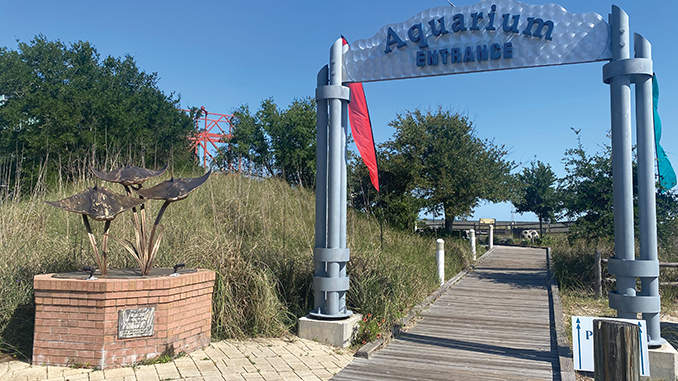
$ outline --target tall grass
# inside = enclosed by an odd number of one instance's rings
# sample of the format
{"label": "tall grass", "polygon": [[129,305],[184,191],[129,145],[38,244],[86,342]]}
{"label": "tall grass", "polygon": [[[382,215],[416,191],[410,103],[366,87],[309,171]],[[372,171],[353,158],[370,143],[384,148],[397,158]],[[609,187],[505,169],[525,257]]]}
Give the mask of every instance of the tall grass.
{"label": "tall grass", "polygon": [[[564,290],[575,290],[588,293],[593,294],[595,286],[595,251],[600,250],[602,259],[614,256],[614,242],[607,240],[596,241],[580,239],[575,241],[569,241],[565,235],[555,235],[551,237],[553,253],[553,272],[558,282],[560,288]],[[603,278],[607,278],[610,274],[604,273]]]}
{"label": "tall grass", "polygon": [[[217,274],[213,302],[213,335],[214,339],[256,336],[276,336],[293,329],[298,318],[312,309],[313,299],[314,194],[306,188],[292,187],[280,180],[252,178],[236,175],[214,174],[208,182],[183,201],[171,204],[164,216],[164,236],[155,263],[155,267],[170,267],[178,263],[214,270]],[[22,201],[9,198],[0,201],[0,344],[0,348],[28,356],[31,348],[34,310],[32,279],[35,274],[76,270],[84,265],[94,265],[94,259],[80,216],[48,206],[43,201],[65,198],[97,183],[90,177],[75,184],[66,184],[41,191]],[[385,228],[382,249],[378,221],[349,210],[347,221],[347,237],[352,256],[347,270],[352,282],[347,299],[352,310],[393,321],[437,287],[434,239]],[[466,243],[447,243],[446,272],[450,278],[469,262],[470,253]],[[111,267],[134,267],[137,262],[116,243],[109,241],[109,263]],[[112,223],[110,234],[119,238],[133,239],[131,214],[123,213]],[[154,217],[162,203],[150,201],[147,205],[148,216]],[[100,237],[103,223],[93,223],[96,237]],[[98,184],[123,193],[117,184]],[[200,172],[183,176],[198,176]]]}
{"label": "tall grass", "polygon": [[[600,302],[594,300],[595,294],[595,251],[599,249],[602,258],[614,257],[614,242],[610,240],[602,240],[597,242],[585,240],[570,241],[564,236],[553,238],[553,266],[554,274],[566,299],[565,304],[577,304],[586,308],[594,309]],[[667,315],[678,316],[678,287],[669,283],[678,281],[678,270],[671,268],[660,268],[660,292],[662,308],[662,314]],[[607,270],[607,265],[602,264],[602,274],[603,298],[605,298],[608,292],[616,289],[615,283],[610,281],[613,277]],[[658,255],[660,261],[666,262],[675,260],[676,254],[660,248]],[[640,256],[638,242],[636,242],[636,257]],[[640,290],[641,282],[637,281],[637,290]]]}

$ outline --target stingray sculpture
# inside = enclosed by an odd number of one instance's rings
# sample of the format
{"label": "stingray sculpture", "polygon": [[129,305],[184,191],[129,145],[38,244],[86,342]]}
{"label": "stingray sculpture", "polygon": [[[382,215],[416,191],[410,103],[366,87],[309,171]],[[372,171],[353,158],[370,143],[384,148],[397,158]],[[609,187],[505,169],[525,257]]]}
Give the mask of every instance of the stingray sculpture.
{"label": "stingray sculpture", "polygon": [[161,200],[165,201],[159,211],[152,228],[149,239],[138,243],[136,247],[128,241],[128,245],[124,245],[127,251],[137,258],[141,268],[142,274],[150,270],[153,261],[156,255],[162,236],[162,229],[160,228],[156,238],[156,231],[159,227],[161,219],[170,203],[185,199],[193,191],[205,182],[209,177],[211,172],[208,172],[204,175],[197,178],[190,178],[184,179],[180,178],[167,180],[151,188],[135,190],[140,196],[146,199]]}
{"label": "stingray sculpture", "polygon": [[[107,252],[108,234],[111,222],[116,216],[126,210],[142,204],[145,200],[117,194],[104,188],[95,187],[89,188],[85,191],[70,197],[60,200],[52,202],[47,201],[46,203],[61,209],[81,214],[101,275],[107,275]],[[92,218],[96,221],[105,221],[102,243],[102,255],[100,255],[89,221],[88,216]]]}
{"label": "stingray sculpture", "polygon": [[99,178],[105,181],[119,183],[125,186],[126,190],[131,186],[135,186],[136,185],[140,187],[142,183],[151,178],[162,175],[167,170],[167,165],[159,170],[150,170],[139,167],[124,167],[108,172],[101,172],[92,168],[91,171]]}
{"label": "stingray sculpture", "polygon": [[[163,168],[156,170],[151,170],[135,166],[118,168],[109,172],[103,172],[90,168],[94,175],[105,181],[122,184],[128,196],[132,196],[131,189],[138,190],[142,188],[144,182],[149,179],[162,175],[167,169],[167,164]],[[150,264],[146,267],[141,264],[147,262],[140,259],[147,256],[150,249],[147,244],[148,240],[145,207],[143,203],[139,206],[138,214],[136,208],[132,208],[133,218],[132,220],[134,228],[136,245],[131,246],[137,248],[136,252],[132,252],[132,254],[139,264],[143,275],[147,275],[150,270]],[[121,243],[127,250],[127,246],[123,242],[113,237],[117,241]],[[143,200],[143,197],[138,197]]]}
{"label": "stingray sculpture", "polygon": [[161,207],[149,235],[146,221],[144,204],[140,204],[140,218],[137,217],[136,209],[132,208],[134,215],[133,219],[136,242],[125,241],[112,237],[126,249],[135,259],[139,264],[142,275],[148,275],[158,250],[162,235],[162,230],[159,226],[161,219],[170,203],[176,201],[184,199],[194,190],[204,183],[209,178],[210,172],[199,178],[179,179],[172,179],[161,183],[151,188],[142,189],[142,183],[148,179],[162,174],[166,167],[162,169],[153,171],[137,167],[130,167],[118,169],[107,173],[91,170],[95,175],[103,180],[122,184],[129,196],[131,193],[130,188],[135,191],[143,202],[148,199],[162,200],[166,201]]}

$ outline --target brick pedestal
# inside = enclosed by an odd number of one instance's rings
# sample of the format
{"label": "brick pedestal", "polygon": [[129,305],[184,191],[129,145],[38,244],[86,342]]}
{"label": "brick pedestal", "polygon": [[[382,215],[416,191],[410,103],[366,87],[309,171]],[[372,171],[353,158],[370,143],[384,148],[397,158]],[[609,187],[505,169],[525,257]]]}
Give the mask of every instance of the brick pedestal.
{"label": "brick pedestal", "polygon": [[[211,304],[215,273],[208,270],[199,270],[193,273],[186,273],[176,277],[171,276],[125,279],[104,279],[88,280],[55,278],[50,274],[36,275],[34,281],[36,306],[35,327],[32,362],[37,365],[87,365],[101,369],[129,365],[147,358],[156,357],[171,347],[175,353],[192,351],[208,345],[210,341],[211,323]],[[151,336],[119,339],[118,326],[120,311],[153,306],[154,312],[154,328]]]}

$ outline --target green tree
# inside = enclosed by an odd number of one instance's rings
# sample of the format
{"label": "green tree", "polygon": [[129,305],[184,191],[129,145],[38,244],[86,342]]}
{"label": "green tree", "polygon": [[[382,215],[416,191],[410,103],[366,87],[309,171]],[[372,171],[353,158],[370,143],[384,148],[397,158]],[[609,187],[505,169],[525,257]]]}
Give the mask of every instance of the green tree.
{"label": "green tree", "polygon": [[290,183],[313,187],[315,186],[316,132],[316,105],[313,99],[308,97],[300,99],[295,99],[286,111],[275,111],[275,104],[262,106],[264,125],[270,139],[273,152],[275,165],[278,175]]}
{"label": "green tree", "polygon": [[[591,240],[614,239],[613,189],[611,149],[608,145],[603,147],[603,151],[592,154],[588,154],[582,146],[578,130],[573,130],[577,136],[577,147],[566,151],[564,160],[566,172],[566,176],[561,180],[560,192],[566,217],[576,222],[571,226],[569,235],[571,239],[581,238]],[[658,244],[665,254],[670,256],[666,259],[678,257],[678,241],[675,237],[678,230],[678,196],[675,191],[661,192],[661,188],[657,185],[656,198],[657,232]],[[634,217],[637,227],[638,213],[637,202],[634,202]],[[635,161],[632,166],[635,179],[637,167]],[[634,201],[637,201],[637,187],[634,185]]]}
{"label": "green tree", "polygon": [[666,191],[664,192],[657,192],[656,196],[657,212],[657,233],[659,245],[668,256],[664,255],[664,261],[676,262],[678,259],[678,194],[674,191]]}
{"label": "green tree", "polygon": [[90,166],[103,167],[111,163],[128,162],[144,165],[164,165],[169,159],[190,162],[187,137],[194,128],[191,118],[178,109],[180,99],[173,94],[166,95],[157,87],[158,77],[156,73],[149,74],[138,68],[133,58],[129,55],[122,58],[107,57],[102,59],[96,49],[88,42],[80,41],[67,45],[59,41],[49,41],[44,35],[38,35],[28,43],[19,42],[17,50],[0,47],[0,93],[6,97],[0,106],[0,157],[5,161],[20,162],[25,176],[35,176],[39,162],[51,169],[61,168],[70,176],[80,174]]}
{"label": "green tree", "polygon": [[348,171],[349,193],[351,203],[354,209],[367,213],[373,214],[381,223],[385,222],[391,226],[406,230],[412,230],[418,218],[419,212],[423,206],[422,200],[414,195],[411,189],[413,171],[408,168],[408,164],[403,162],[403,155],[391,155],[380,146],[376,148],[379,167],[379,176],[380,192],[376,191],[371,182],[369,171],[359,156],[351,155]]}
{"label": "green tree", "polygon": [[508,200],[511,179],[510,172],[514,166],[513,162],[506,160],[507,152],[504,146],[496,145],[491,141],[478,138],[472,123],[464,116],[439,107],[436,111],[423,113],[418,109],[397,117],[389,124],[396,129],[393,140],[385,144],[387,154],[399,160],[409,171],[411,179],[410,188],[413,193],[423,199],[424,206],[428,211],[445,217],[445,231],[451,232],[453,220],[458,217],[469,216],[481,200],[498,202]]}
{"label": "green tree", "polygon": [[550,165],[542,163],[541,161],[532,161],[529,167],[524,168],[522,172],[517,175],[517,188],[512,202],[518,213],[532,212],[536,214],[539,219],[540,225],[540,235],[543,235],[543,221],[554,221],[559,205],[559,199],[557,195],[556,188],[557,178]]}
{"label": "green tree", "polygon": [[221,150],[217,158],[217,162],[223,169],[236,168],[239,170],[245,170],[249,173],[264,176],[273,175],[272,162],[272,154],[268,140],[262,126],[258,121],[256,116],[251,115],[248,105],[242,105],[234,112],[232,135],[227,141],[228,144],[227,149]]}
{"label": "green tree", "polygon": [[281,177],[291,184],[295,184],[307,187],[315,187],[316,114],[315,101],[308,97],[300,99],[295,99],[287,109],[280,109],[271,98],[263,100],[259,109],[253,116],[247,106],[242,106],[233,114],[236,118],[234,125],[233,136],[229,142],[230,148],[220,150],[218,161],[232,163],[237,159],[243,158],[250,163],[264,175],[272,175]]}
{"label": "green tree", "polygon": [[561,182],[561,194],[565,216],[572,220],[576,220],[575,224],[570,227],[570,238],[582,238],[598,240],[602,238],[614,236],[613,197],[611,150],[610,146],[605,146],[603,153],[588,154],[582,146],[578,130],[573,130],[577,136],[578,147],[566,150],[564,160],[566,175]]}

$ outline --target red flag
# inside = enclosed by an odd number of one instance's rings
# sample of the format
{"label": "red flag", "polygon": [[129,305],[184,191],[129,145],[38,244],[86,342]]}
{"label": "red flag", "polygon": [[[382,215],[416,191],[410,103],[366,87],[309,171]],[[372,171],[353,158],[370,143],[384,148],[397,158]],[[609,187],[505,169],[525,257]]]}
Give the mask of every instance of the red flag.
{"label": "red flag", "polygon": [[[351,95],[351,100],[348,105],[349,119],[353,138],[363,160],[369,171],[371,181],[376,190],[379,191],[378,168],[374,141],[369,113],[363,89],[362,83],[348,83]],[[346,40],[342,35],[343,43],[347,48],[348,44]]]}

